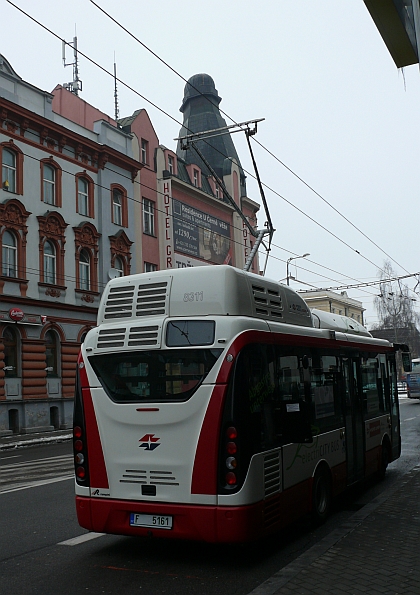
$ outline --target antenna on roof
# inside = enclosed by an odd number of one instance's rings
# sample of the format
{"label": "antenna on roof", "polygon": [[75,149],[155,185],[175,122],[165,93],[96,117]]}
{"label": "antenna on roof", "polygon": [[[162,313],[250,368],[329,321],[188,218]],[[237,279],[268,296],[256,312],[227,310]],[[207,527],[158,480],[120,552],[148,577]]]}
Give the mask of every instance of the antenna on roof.
{"label": "antenna on roof", "polygon": [[[77,35],[73,38],[73,42],[66,42],[64,39],[62,42],[62,58],[64,67],[73,66],[73,81],[68,83],[64,83],[63,87],[78,96],[79,93],[82,89],[82,82],[79,78],[78,65],[77,38]],[[73,48],[74,60],[72,63],[66,63],[66,45],[67,45]]]}
{"label": "antenna on roof", "polygon": [[118,97],[117,90],[117,75],[115,57],[115,51],[114,54],[114,97],[115,115],[115,119],[118,123],[119,115]]}

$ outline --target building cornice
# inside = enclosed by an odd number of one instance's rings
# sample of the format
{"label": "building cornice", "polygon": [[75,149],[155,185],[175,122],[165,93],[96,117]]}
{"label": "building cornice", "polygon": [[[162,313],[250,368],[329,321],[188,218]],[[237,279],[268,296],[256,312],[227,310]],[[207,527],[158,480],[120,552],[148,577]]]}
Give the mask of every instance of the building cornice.
{"label": "building cornice", "polygon": [[[0,132],[12,138],[44,151],[50,155],[55,155],[66,161],[77,164],[91,171],[96,172],[100,169],[104,169],[108,162],[122,169],[129,170],[133,181],[143,166],[140,162],[120,152],[112,147],[98,143],[53,121],[5,99],[0,97]],[[24,136],[28,129],[36,131],[39,135],[39,143]],[[75,157],[65,154],[63,150],[65,146],[70,146],[75,152]]]}

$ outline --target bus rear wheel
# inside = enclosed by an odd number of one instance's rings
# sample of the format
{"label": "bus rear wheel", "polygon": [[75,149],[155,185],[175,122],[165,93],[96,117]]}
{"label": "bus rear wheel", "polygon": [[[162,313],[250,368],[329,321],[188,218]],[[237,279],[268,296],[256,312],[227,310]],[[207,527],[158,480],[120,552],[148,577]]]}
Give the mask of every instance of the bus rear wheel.
{"label": "bus rear wheel", "polygon": [[381,447],[381,453],[378,474],[379,479],[382,480],[385,478],[386,472],[389,462],[389,452],[387,444],[384,442]]}
{"label": "bus rear wheel", "polygon": [[318,525],[324,523],[328,517],[330,511],[332,498],[331,487],[331,481],[330,476],[327,470],[321,469],[316,472],[313,479],[312,490],[312,517],[314,524]]}

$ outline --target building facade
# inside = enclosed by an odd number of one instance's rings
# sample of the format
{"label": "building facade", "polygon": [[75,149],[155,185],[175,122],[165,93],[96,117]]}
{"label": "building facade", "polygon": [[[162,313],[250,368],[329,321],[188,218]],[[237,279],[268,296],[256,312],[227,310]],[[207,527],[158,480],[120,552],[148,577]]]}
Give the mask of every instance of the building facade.
{"label": "building facade", "polygon": [[0,157],[2,165],[0,196],[0,236],[2,256],[2,270],[0,278],[0,359],[4,360],[0,374],[0,435],[15,432],[25,433],[71,426],[76,358],[83,336],[96,322],[96,313],[102,289],[111,275],[126,274],[137,269],[132,245],[135,239],[133,195],[134,180],[141,166],[132,156],[131,137],[118,128],[114,122],[62,87],[58,87],[50,94],[22,80],[4,57],[0,55]]}
{"label": "building facade", "polygon": [[363,307],[362,302],[348,297],[346,290],[338,293],[328,290],[308,290],[298,292],[310,308],[318,309],[335,314],[349,317],[354,319],[361,324],[364,325],[363,314],[365,310]]}
{"label": "building facade", "polygon": [[[141,179],[135,191],[139,194],[134,204],[137,212],[138,237],[142,239],[136,246],[136,256],[144,272],[155,270],[216,264],[229,264],[242,269],[253,246],[254,238],[238,213],[228,200],[217,178],[222,181],[230,195],[252,226],[256,228],[259,205],[247,196],[244,173],[230,135],[224,134],[198,143],[211,167],[207,166],[192,149],[184,150],[179,142],[175,149],[170,149],[160,144],[146,111],[138,110],[130,117],[124,118],[119,122],[124,131],[133,135],[133,152],[142,164]],[[201,132],[227,126],[218,109],[221,100],[211,77],[205,73],[190,78],[186,85],[183,103],[180,111],[184,114],[184,122],[179,136],[192,132]],[[252,272],[259,273],[258,256],[250,268]]]}

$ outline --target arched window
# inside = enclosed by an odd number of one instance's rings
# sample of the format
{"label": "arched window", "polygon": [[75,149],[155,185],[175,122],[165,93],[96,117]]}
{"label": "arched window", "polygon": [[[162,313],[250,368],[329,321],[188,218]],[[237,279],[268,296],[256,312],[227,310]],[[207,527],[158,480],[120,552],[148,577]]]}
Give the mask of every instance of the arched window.
{"label": "arched window", "polygon": [[130,275],[131,247],[133,243],[127,236],[124,230],[120,229],[114,236],[109,236],[111,253],[111,267],[118,272],[118,276]]}
{"label": "arched window", "polygon": [[50,330],[45,333],[46,353],[46,369],[48,377],[56,377],[59,375],[58,362],[58,343],[57,336],[55,332]]}
{"label": "arched window", "polygon": [[14,143],[12,140],[6,142],[0,143],[0,160],[2,165],[1,174],[1,188],[5,191],[16,194],[23,194],[23,162],[24,156],[22,151],[19,146]]}
{"label": "arched window", "polygon": [[84,216],[89,216],[89,185],[87,180],[82,177],[78,177],[78,213]]}
{"label": "arched window", "polygon": [[17,277],[17,243],[15,234],[7,230],[3,232],[2,241],[2,275],[13,278]]}
{"label": "arched window", "polygon": [[121,258],[119,257],[115,257],[114,262],[114,266],[113,268],[117,271],[118,275],[116,276],[121,277],[125,275],[124,267],[124,264]]}
{"label": "arched window", "polygon": [[[76,260],[76,292],[83,292],[98,293],[98,277],[99,239],[101,236],[93,225],[89,222],[83,222],[78,226],[73,228],[75,236]],[[88,303],[92,303],[92,295],[88,296],[84,295],[80,298]]]}
{"label": "arched window", "polygon": [[56,282],[56,253],[54,244],[50,241],[46,241],[44,245],[44,283],[55,284]]}
{"label": "arched window", "polygon": [[113,223],[121,227],[127,227],[128,225],[127,197],[127,193],[123,186],[117,185],[111,185],[111,206],[112,210],[111,214]]}
{"label": "arched window", "polygon": [[65,231],[68,224],[64,220],[60,213],[56,211],[48,211],[46,215],[37,217],[39,224],[39,244],[41,247],[39,254],[40,283],[59,286],[64,288],[65,279],[64,272],[65,242],[66,243]]}
{"label": "arched window", "polygon": [[57,163],[51,158],[41,160],[40,164],[41,166],[42,194],[41,199],[44,203],[58,207],[62,207],[62,192],[61,187],[62,171],[58,163]]}
{"label": "arched window", "polygon": [[95,184],[92,178],[85,171],[75,174],[76,190],[76,210],[81,216],[93,218],[94,216],[94,188]]}
{"label": "arched window", "polygon": [[3,330],[4,358],[4,371],[6,377],[14,377],[18,376],[18,340],[16,332],[12,327],[8,326]]}
{"label": "arched window", "polygon": [[2,186],[4,190],[15,193],[16,191],[16,157],[15,153],[9,150],[4,148],[2,152]]}
{"label": "arched window", "polygon": [[83,249],[80,251],[79,262],[79,289],[86,290],[91,290],[91,269],[90,254],[87,249]]}
{"label": "arched window", "polygon": [[114,188],[113,193],[113,223],[114,223],[121,226],[122,224],[122,194],[120,190]]}
{"label": "arched window", "polygon": [[53,167],[44,164],[43,169],[43,196],[44,202],[51,205],[55,205],[55,170]]}

